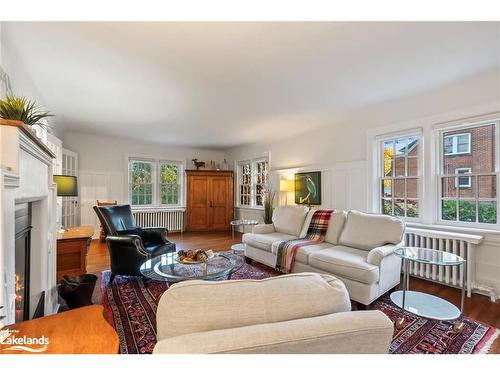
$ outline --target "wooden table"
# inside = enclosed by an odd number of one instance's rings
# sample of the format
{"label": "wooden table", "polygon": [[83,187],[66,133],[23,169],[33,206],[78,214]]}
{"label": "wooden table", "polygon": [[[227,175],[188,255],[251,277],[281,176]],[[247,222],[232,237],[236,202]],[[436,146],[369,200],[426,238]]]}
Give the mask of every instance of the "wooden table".
{"label": "wooden table", "polygon": [[86,273],[86,266],[87,262],[86,258],[91,240],[94,233],[94,227],[90,226],[69,227],[66,231],[58,233],[57,244],[57,283],[62,279],[63,275],[74,276],[78,276]]}
{"label": "wooden table", "polygon": [[119,349],[119,339],[117,333],[104,317],[102,305],[92,305],[36,319],[21,322],[4,328],[12,331],[11,336],[18,338],[26,337],[39,339],[43,337],[47,339],[47,343],[39,343],[25,346],[32,351],[9,349],[14,345],[9,345],[7,339],[0,346],[0,354],[117,354]]}

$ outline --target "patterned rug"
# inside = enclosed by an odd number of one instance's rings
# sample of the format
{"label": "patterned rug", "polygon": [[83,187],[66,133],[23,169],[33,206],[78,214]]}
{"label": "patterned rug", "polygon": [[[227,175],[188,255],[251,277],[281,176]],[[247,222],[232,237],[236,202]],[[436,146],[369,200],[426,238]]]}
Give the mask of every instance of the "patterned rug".
{"label": "patterned rug", "polygon": [[[106,270],[102,276],[101,286],[105,315],[109,322],[115,327],[120,339],[120,354],[148,354],[152,353],[156,340],[156,312],[157,304],[163,292],[168,288],[166,284],[158,281],[149,281],[145,282],[138,277],[117,276],[110,288],[108,284],[110,273]],[[457,354],[486,353],[500,331],[495,328],[467,318],[465,320],[465,327],[461,333],[454,334],[450,323],[422,318],[405,313],[405,325],[402,329],[395,332],[390,348],[390,353],[399,354],[425,353],[446,354]],[[261,279],[278,275],[276,271],[260,264],[250,265],[245,264],[239,271],[232,275],[232,279]],[[400,310],[386,296],[374,303],[371,308],[381,310],[394,322],[400,315]]]}

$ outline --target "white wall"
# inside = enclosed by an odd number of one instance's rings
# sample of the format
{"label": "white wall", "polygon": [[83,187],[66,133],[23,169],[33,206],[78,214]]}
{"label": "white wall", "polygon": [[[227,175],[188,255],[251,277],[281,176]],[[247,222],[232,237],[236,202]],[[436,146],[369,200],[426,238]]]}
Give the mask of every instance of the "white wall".
{"label": "white wall", "polygon": [[95,225],[98,229],[98,223],[92,208],[96,204],[96,200],[116,200],[120,203],[127,202],[127,160],[129,156],[135,156],[157,158],[168,160],[182,160],[188,169],[193,168],[191,160],[195,158],[208,163],[212,160],[216,163],[222,163],[226,156],[223,152],[193,148],[168,145],[140,143],[130,139],[104,136],[73,132],[64,132],[63,143],[65,148],[78,153],[81,218],[81,224]]}
{"label": "white wall", "polygon": [[[486,114],[500,110],[500,70],[495,70],[428,92],[414,96],[380,104],[337,119],[333,119],[330,125],[301,135],[287,138],[285,128],[283,139],[263,144],[246,145],[226,150],[231,161],[245,159],[252,155],[270,152],[272,175],[291,174],[295,171],[312,170],[321,170],[324,177],[322,184],[323,202],[331,207],[347,209],[354,208],[369,210],[367,199],[371,180],[367,140],[369,134],[419,127],[424,128],[424,137],[429,137],[433,124]],[[500,295],[500,234],[495,232],[485,233],[485,239],[477,249],[477,281],[494,287]],[[237,217],[255,217],[260,216],[252,211],[236,209]],[[279,178],[272,177],[273,188],[278,189]],[[432,204],[427,195],[424,199],[424,204]],[[432,225],[432,218],[428,218],[427,224]],[[362,177],[359,172],[359,168],[363,168]],[[433,169],[425,168],[428,172]]]}

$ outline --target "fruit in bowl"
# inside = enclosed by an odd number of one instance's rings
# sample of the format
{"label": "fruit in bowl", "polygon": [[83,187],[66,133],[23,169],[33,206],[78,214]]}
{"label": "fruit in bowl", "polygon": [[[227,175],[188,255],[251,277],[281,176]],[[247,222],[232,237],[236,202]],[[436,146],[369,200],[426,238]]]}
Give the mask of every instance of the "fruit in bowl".
{"label": "fruit in bowl", "polygon": [[177,254],[181,263],[201,263],[214,256],[214,254],[212,250],[207,250],[197,249],[195,250],[180,250]]}

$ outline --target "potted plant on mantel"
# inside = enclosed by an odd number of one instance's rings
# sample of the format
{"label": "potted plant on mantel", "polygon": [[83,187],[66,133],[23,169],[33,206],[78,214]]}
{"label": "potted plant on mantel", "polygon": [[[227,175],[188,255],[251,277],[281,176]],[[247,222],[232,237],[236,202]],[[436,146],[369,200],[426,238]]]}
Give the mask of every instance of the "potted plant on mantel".
{"label": "potted plant on mantel", "polygon": [[54,116],[50,112],[41,110],[40,107],[37,107],[35,102],[24,97],[19,97],[8,94],[5,99],[0,99],[0,125],[14,126],[21,127],[25,124],[30,126],[37,125],[45,127],[48,126],[40,121],[40,120]]}

